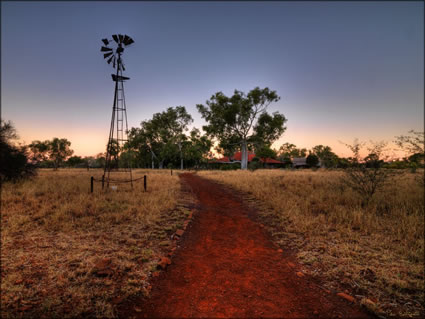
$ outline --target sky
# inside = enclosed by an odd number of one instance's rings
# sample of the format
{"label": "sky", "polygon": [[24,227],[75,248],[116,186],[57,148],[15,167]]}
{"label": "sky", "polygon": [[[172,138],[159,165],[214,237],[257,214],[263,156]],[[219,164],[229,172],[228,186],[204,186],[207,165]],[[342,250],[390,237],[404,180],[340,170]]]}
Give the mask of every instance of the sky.
{"label": "sky", "polygon": [[274,146],[289,142],[301,147],[310,148],[318,144],[329,145],[340,156],[349,156],[350,152],[341,142],[350,143],[356,138],[362,141],[393,141],[395,137],[411,130],[424,131],[424,2],[284,2],[212,2],[85,2],[71,1],[21,2],[1,1],[1,115],[3,120],[11,120],[24,143],[56,137],[69,139],[76,155],[86,156],[105,151],[111,118],[114,88],[110,74],[114,71],[105,61],[100,50],[102,38],[111,38],[112,34],[128,34],[136,41],[124,51],[125,75],[131,78],[125,85],[127,112],[130,127],[139,127],[141,121],[150,119],[154,113],[183,104],[194,119],[193,126],[200,128],[206,124],[196,109],[196,104],[202,104],[218,91],[231,96],[235,89],[246,92],[256,87],[274,89],[282,99],[269,106],[269,112],[279,111],[287,117],[286,131]]}

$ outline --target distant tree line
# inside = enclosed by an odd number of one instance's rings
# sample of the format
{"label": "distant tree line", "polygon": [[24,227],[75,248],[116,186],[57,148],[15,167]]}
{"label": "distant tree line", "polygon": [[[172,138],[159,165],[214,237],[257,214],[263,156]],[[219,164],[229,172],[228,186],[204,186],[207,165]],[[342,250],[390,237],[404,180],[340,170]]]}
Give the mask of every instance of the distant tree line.
{"label": "distant tree line", "polygon": [[[231,157],[240,150],[242,157],[239,168],[248,169],[248,152],[254,152],[256,156],[250,168],[260,168],[262,164],[258,162],[262,158],[271,158],[279,160],[287,167],[292,167],[293,159],[299,157],[306,158],[307,165],[311,167],[340,168],[346,169],[373,160],[376,167],[377,153],[370,152],[363,160],[354,152],[354,157],[342,158],[335,154],[329,146],[317,145],[308,150],[286,142],[278,149],[274,149],[270,146],[283,135],[286,129],[287,118],[278,112],[270,114],[266,111],[270,104],[280,99],[276,92],[267,88],[261,89],[257,87],[247,93],[235,90],[232,96],[227,96],[219,91],[203,104],[196,105],[198,110],[207,123],[202,128],[204,132],[192,126],[193,119],[184,106],[169,107],[164,111],[153,114],[152,118],[141,122],[139,127],[132,127],[128,133],[128,142],[120,149],[117,142],[112,147],[112,164],[121,166],[128,162],[134,168],[208,168],[213,156],[212,149],[214,145],[217,153]],[[100,153],[95,156],[82,157],[74,155],[70,142],[65,138],[55,138],[43,141],[36,140],[27,145],[16,145],[12,142],[18,138],[12,123],[1,121],[1,176],[3,180],[25,177],[34,174],[34,168],[52,168],[56,171],[59,167],[102,168],[105,164],[105,153]],[[379,157],[378,161],[381,168],[409,168],[413,170],[424,165],[424,132],[409,131],[406,135],[397,136],[395,143],[409,155],[401,160],[385,161]],[[238,167],[232,164],[232,168]]]}

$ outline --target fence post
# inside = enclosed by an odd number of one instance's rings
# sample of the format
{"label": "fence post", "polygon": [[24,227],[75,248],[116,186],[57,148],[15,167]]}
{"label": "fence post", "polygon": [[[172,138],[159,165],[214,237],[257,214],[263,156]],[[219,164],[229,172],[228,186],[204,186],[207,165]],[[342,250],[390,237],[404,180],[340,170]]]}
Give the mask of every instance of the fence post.
{"label": "fence post", "polygon": [[102,191],[104,188],[104,175],[102,175]]}
{"label": "fence post", "polygon": [[93,193],[94,183],[94,178],[95,177],[91,176],[91,185],[90,190],[91,188],[91,193]]}
{"label": "fence post", "polygon": [[148,176],[144,175],[144,190],[146,193],[147,189],[147,177]]}
{"label": "fence post", "polygon": [[173,174],[173,170],[171,168],[171,177]]}

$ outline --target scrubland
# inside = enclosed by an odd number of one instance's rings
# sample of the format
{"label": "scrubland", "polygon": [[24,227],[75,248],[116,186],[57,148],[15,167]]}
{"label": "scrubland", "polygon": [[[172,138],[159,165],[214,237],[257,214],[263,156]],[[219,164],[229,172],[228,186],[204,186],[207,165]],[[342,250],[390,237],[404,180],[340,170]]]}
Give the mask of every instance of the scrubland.
{"label": "scrubland", "polygon": [[423,170],[414,173],[402,172],[393,177],[381,191],[376,194],[367,206],[361,205],[361,198],[341,182],[345,174],[340,171],[328,171],[321,169],[316,171],[306,170],[293,171],[287,170],[227,171],[204,171],[197,174],[238,190],[243,199],[260,209],[259,219],[264,223],[276,242],[284,248],[288,254],[295,254],[305,273],[314,278],[324,289],[334,292],[344,291],[355,297],[357,301],[376,314],[386,316],[419,317],[424,316],[424,197]]}
{"label": "scrubland", "polygon": [[[1,205],[1,318],[29,317],[112,317],[116,315],[116,305],[129,296],[136,294],[148,294],[150,289],[148,279],[155,270],[159,259],[167,253],[174,244],[170,237],[175,230],[182,227],[185,216],[189,213],[182,202],[178,176],[170,176],[170,171],[135,170],[132,175],[137,179],[145,174],[148,178],[148,192],[143,192],[143,180],[135,182],[134,190],[130,191],[130,184],[117,184],[117,191],[101,192],[101,183],[95,182],[94,193],[90,194],[90,176],[100,179],[103,172],[99,170],[70,169],[57,171],[41,170],[36,178],[16,184],[2,184]],[[116,179],[125,178],[116,173],[112,176]]]}
{"label": "scrubland", "polygon": [[[117,191],[102,192],[100,182],[95,183],[94,193],[90,195],[90,175],[99,180],[102,174],[101,170],[68,169],[59,171],[41,170],[35,178],[16,184],[6,183],[2,185],[1,206],[1,316],[5,318],[28,317],[115,317],[117,305],[135,294],[150,294],[149,278],[156,270],[159,259],[167,254],[174,245],[171,235],[183,225],[193,199],[187,194],[183,196],[177,174],[171,176],[169,170],[135,170],[134,177],[148,176],[148,192],[143,192],[143,179],[136,182],[132,192],[127,184],[117,184]],[[314,278],[324,289],[335,292],[346,291],[375,313],[387,316],[419,317],[424,314],[424,202],[423,170],[416,173],[404,172],[396,176],[364,207],[360,197],[341,182],[343,172],[320,170],[316,171],[258,170],[254,172],[230,171],[203,171],[198,174],[238,191],[244,201],[258,208],[259,218],[285,253],[295,255],[306,274]]]}

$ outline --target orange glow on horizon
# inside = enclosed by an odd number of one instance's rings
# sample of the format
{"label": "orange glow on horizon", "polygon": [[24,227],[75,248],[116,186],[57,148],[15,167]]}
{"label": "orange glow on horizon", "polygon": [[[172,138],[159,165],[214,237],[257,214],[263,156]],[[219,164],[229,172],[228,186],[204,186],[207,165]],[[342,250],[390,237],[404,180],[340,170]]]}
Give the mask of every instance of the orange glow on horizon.
{"label": "orange glow on horizon", "polygon": [[[53,137],[66,138],[71,142],[71,149],[75,151],[73,155],[82,157],[89,156],[95,156],[100,153],[104,153],[106,149],[107,137],[102,129],[83,133],[75,129],[67,133],[62,130],[52,134],[48,128],[42,131],[40,130],[36,136],[32,134],[24,129],[20,132],[19,128],[17,128],[20,138],[19,143],[28,144],[35,140],[51,140]],[[317,145],[321,145],[330,146],[333,152],[340,157],[349,157],[353,155],[349,148],[342,144],[339,139],[330,138],[330,136],[317,134],[311,139],[308,133],[304,134],[293,133],[289,134],[285,133],[282,137],[272,144],[272,148],[278,150],[282,144],[287,142],[294,144],[299,148],[305,148],[308,150]],[[391,158],[402,158],[406,156],[404,152],[397,149],[395,143],[388,143],[384,156]],[[215,157],[220,156],[215,149],[218,143],[215,143],[211,150]],[[364,158],[368,154],[366,145],[362,150],[360,155]],[[349,144],[353,142],[354,138],[342,138],[340,139]]]}

